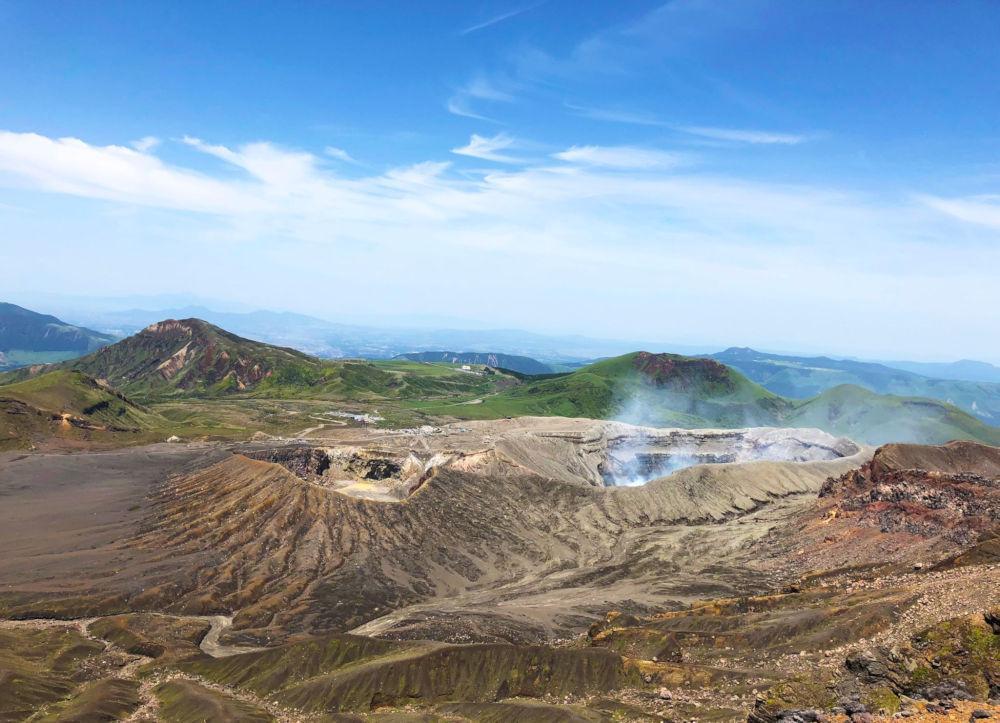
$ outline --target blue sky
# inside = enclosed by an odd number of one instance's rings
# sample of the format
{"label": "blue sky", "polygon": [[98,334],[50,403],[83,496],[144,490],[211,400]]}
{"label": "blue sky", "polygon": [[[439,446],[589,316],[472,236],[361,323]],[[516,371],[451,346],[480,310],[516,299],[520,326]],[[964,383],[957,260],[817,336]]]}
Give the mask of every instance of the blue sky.
{"label": "blue sky", "polygon": [[54,3],[0,1],[0,221],[6,295],[14,300],[38,292],[102,296],[179,293],[339,319],[444,316],[539,331],[888,357],[1000,359],[1000,82],[1000,3],[692,0],[629,2]]}

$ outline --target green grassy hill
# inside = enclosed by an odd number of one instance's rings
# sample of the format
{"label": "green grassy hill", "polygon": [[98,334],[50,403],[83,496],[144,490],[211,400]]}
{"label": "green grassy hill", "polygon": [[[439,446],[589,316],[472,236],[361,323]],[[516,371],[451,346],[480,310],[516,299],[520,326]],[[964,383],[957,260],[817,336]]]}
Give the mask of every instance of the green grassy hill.
{"label": "green grassy hill", "polygon": [[516,381],[507,375],[493,373],[481,367],[466,372],[452,365],[406,361],[322,360],[295,350],[246,339],[197,319],[161,321],[128,338],[82,358],[39,369],[20,369],[0,377],[0,383],[28,379],[39,373],[55,369],[81,371],[141,401],[148,402],[197,398],[217,399],[239,397],[282,399],[321,399],[363,401],[382,400],[431,400],[485,394]]}
{"label": "green grassy hill", "polygon": [[[0,376],[0,397],[53,413],[67,412],[94,426],[138,428],[156,426],[161,432],[190,422],[193,413],[205,435],[248,436],[253,429],[307,427],[273,405],[277,403],[312,405],[330,403],[376,414],[388,425],[422,424],[442,419],[488,419],[529,415],[611,419],[652,426],[731,428],[749,426],[815,427],[877,445],[889,441],[935,443],[962,438],[1000,445],[1000,432],[944,401],[913,397],[882,395],[851,385],[836,386],[808,400],[789,400],[750,380],[736,370],[714,359],[638,352],[596,362],[571,373],[533,377],[515,373],[498,373],[480,366],[465,370],[452,364],[407,361],[321,360],[297,351],[245,339],[197,319],[160,321],[131,337],[85,357],[38,370],[24,369]],[[147,413],[131,399],[154,406],[163,416],[156,425],[145,423]]]}
{"label": "green grassy hill", "polygon": [[154,415],[122,394],[101,384],[81,372],[56,370],[19,383],[0,387],[0,396],[60,414],[69,414],[88,419],[95,424],[110,425],[123,428],[144,428],[156,421]]}
{"label": "green grassy hill", "polygon": [[785,400],[753,383],[734,370],[713,360],[692,358],[675,355],[638,352],[594,363],[569,374],[526,383],[485,399],[480,403],[439,410],[465,418],[491,418],[499,416],[550,415],[615,419],[632,423],[667,426],[757,426],[777,424],[789,404]]}
{"label": "green grassy hill", "polygon": [[60,365],[84,372],[138,398],[159,398],[175,396],[207,396],[254,389],[266,380],[272,387],[287,384],[295,386],[309,385],[319,378],[321,366],[319,360],[297,351],[248,340],[197,319],[159,321],[134,335],[85,357]]}
{"label": "green grassy hill", "polygon": [[34,441],[55,436],[67,439],[110,439],[117,436],[156,431],[167,423],[162,417],[82,373],[68,370],[55,370],[24,381],[0,387],[0,448],[25,446]]}
{"label": "green grassy hill", "polygon": [[842,385],[828,390],[814,398],[797,404],[793,411],[784,417],[785,426],[818,427],[834,434],[844,435],[856,440],[879,445],[890,442],[913,441],[928,444],[939,444],[956,439],[972,439],[1000,446],[1000,428],[990,426],[952,405],[933,399],[878,394],[854,385]]}
{"label": "green grassy hill", "polygon": [[445,414],[467,420],[527,415],[584,417],[618,420],[653,426],[705,427],[768,426],[815,427],[865,443],[880,444],[890,441],[939,443],[953,439],[970,439],[1000,445],[1000,429],[990,426],[950,404],[938,400],[877,394],[856,386],[840,385],[806,401],[790,400],[770,392],[733,369],[714,360],[640,352],[592,364],[570,374],[525,383],[475,403],[424,408],[427,413]]}

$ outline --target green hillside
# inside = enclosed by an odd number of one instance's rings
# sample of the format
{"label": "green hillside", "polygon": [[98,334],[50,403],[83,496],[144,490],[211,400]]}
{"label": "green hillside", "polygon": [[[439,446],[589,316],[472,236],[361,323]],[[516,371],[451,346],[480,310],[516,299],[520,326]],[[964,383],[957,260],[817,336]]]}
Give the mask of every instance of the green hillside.
{"label": "green hillside", "polygon": [[410,361],[321,360],[297,351],[244,339],[198,319],[160,321],[135,335],[82,358],[39,369],[23,369],[0,376],[0,396],[58,414],[66,412],[93,426],[147,428],[148,412],[129,400],[136,400],[158,409],[158,431],[177,426],[197,427],[203,435],[240,436],[261,428],[294,430],[298,422],[274,406],[275,402],[301,405],[334,404],[376,413],[388,425],[422,424],[442,419],[485,419],[531,415],[610,419],[652,426],[735,428],[747,426],[815,427],[862,442],[880,444],[888,441],[938,443],[962,437],[1000,445],[1000,431],[943,401],[909,396],[881,395],[854,385],[839,385],[807,400],[791,400],[768,390],[716,359],[638,352],[596,362],[570,373],[534,377],[475,365],[467,370],[453,364]]}
{"label": "green hillside", "polygon": [[913,441],[929,444],[939,444],[956,439],[972,439],[1000,446],[1000,428],[990,426],[952,405],[933,399],[877,394],[854,385],[842,385],[826,391],[814,398],[800,403],[784,419],[785,426],[817,427],[838,435],[844,435],[856,440],[878,445],[890,442]]}
{"label": "green hillside", "polygon": [[582,417],[612,419],[653,426],[708,427],[768,426],[815,427],[865,443],[878,444],[890,441],[939,443],[953,439],[972,439],[1000,445],[1000,429],[988,425],[952,405],[937,400],[876,394],[856,386],[841,385],[805,401],[790,400],[768,391],[731,368],[713,360],[640,352],[596,363],[569,374],[523,384],[474,403],[423,408],[426,413],[445,414],[466,420],[527,415]]}
{"label": "green hillside", "polygon": [[141,428],[150,426],[156,420],[154,415],[119,392],[102,385],[92,378],[80,372],[61,370],[55,370],[25,381],[0,387],[0,398],[17,400],[36,407],[57,413],[74,415],[96,423],[125,428]]}
{"label": "green hillside", "polygon": [[[321,360],[295,350],[246,339],[197,319],[160,321],[132,336],[89,355],[43,369],[78,370],[144,402],[198,398],[217,399],[239,397],[282,399],[381,400],[428,400],[485,394],[516,380],[481,367],[466,371],[449,364],[432,364],[408,361]],[[22,369],[0,376],[0,383],[28,379],[40,370]]]}
{"label": "green hillside", "polygon": [[155,413],[80,372],[64,370],[55,370],[18,383],[0,386],[0,447],[22,446],[31,441],[52,436],[67,438],[109,438],[118,433],[148,432],[162,427],[166,421]]}
{"label": "green hillside", "polygon": [[778,396],[751,382],[737,372],[715,361],[673,355],[638,352],[594,363],[566,375],[529,382],[502,392],[477,403],[439,410],[463,418],[493,418],[499,416],[545,415],[613,419],[639,424],[667,426],[757,426],[777,424],[789,404]]}

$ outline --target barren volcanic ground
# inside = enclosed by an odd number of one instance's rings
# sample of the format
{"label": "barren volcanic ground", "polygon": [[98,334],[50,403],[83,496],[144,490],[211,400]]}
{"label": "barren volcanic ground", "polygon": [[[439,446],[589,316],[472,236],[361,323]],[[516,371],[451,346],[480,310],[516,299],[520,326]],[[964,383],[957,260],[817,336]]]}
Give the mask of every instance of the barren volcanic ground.
{"label": "barren volcanic ground", "polygon": [[415,720],[746,720],[806,720],[880,710],[924,716],[929,702],[957,715],[1000,694],[1000,633],[996,532],[1000,516],[1000,450],[976,444],[866,449],[816,430],[659,430],[590,420],[523,418],[406,430],[373,430],[323,425],[294,441],[263,439],[248,445],[160,445],[97,453],[8,455],[0,459],[0,616],[0,719],[301,720],[357,716]]}

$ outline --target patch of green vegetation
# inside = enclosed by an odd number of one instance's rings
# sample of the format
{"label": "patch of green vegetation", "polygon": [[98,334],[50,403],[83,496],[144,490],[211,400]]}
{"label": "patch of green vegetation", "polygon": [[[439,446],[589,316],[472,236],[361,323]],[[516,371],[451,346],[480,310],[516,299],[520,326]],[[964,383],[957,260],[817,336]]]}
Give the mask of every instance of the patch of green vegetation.
{"label": "patch of green vegetation", "polygon": [[668,354],[650,355],[641,352],[621,356],[595,363],[568,374],[532,380],[485,398],[478,404],[426,407],[424,412],[453,416],[464,419],[485,419],[509,416],[559,416],[613,419],[656,426],[744,426],[776,423],[785,403],[780,398],[746,379],[738,373],[716,362]]}
{"label": "patch of green vegetation", "polygon": [[856,386],[842,385],[826,391],[815,398],[798,403],[784,419],[787,426],[811,426],[872,444],[907,441],[929,444],[939,444],[955,439],[971,439],[1000,446],[1000,429],[990,426],[949,404],[936,400],[877,394]]}
{"label": "patch of green vegetation", "polygon": [[979,700],[984,700],[990,695],[990,681],[1000,680],[1000,635],[995,634],[980,614],[942,622],[918,634],[905,652],[914,663],[907,686],[911,692],[944,680],[963,682],[967,690]]}
{"label": "patch of green vegetation", "polygon": [[803,399],[815,397],[832,388],[843,385],[855,385],[879,394],[936,399],[954,405],[964,411],[985,419],[1000,418],[1000,385],[996,383],[934,379],[914,373],[874,363],[818,357],[796,357],[768,354],[749,349],[731,348],[712,357],[739,370],[751,379],[776,393],[790,398]]}
{"label": "patch of green vegetation", "polygon": [[813,399],[797,402],[779,397],[723,365],[671,355],[645,355],[641,353],[622,356],[589,365],[569,374],[537,380],[527,379],[524,383],[472,402],[420,405],[422,413],[472,420],[533,415],[612,419],[654,426],[703,427],[780,426],[793,427],[814,427],[870,444],[903,441],[940,444],[953,439],[971,439],[1000,446],[1000,429],[992,427],[946,403],[934,400],[880,395],[855,386],[843,385],[829,390]]}
{"label": "patch of green vegetation", "polygon": [[868,710],[878,713],[884,711],[884,714],[890,715],[898,711],[900,707],[900,700],[890,687],[883,685],[871,687],[863,691],[861,700],[866,706]]}
{"label": "patch of green vegetation", "polygon": [[270,721],[274,718],[264,710],[243,701],[238,700],[188,680],[176,679],[159,684],[153,691],[159,701],[158,719],[170,723],[218,722],[223,723],[246,721],[253,723]]}
{"label": "patch of green vegetation", "polygon": [[307,712],[348,711],[368,711],[376,707],[409,704],[431,705],[442,700],[480,702],[519,696],[533,697],[601,692],[642,683],[636,671],[626,667],[622,659],[609,651],[593,648],[575,650],[501,644],[454,646],[435,643],[404,643],[341,635],[333,635],[227,659],[197,659],[178,666],[220,684],[236,686]]}
{"label": "patch of green vegetation", "polygon": [[[795,401],[778,396],[713,359],[638,352],[596,362],[569,373],[534,377],[475,366],[467,371],[453,364],[410,361],[321,360],[296,351],[244,339],[197,320],[160,324],[88,356],[58,365],[55,371],[32,378],[31,369],[0,375],[0,395],[47,378],[49,385],[76,370],[108,382],[128,394],[127,398],[89,382],[92,401],[74,400],[75,407],[111,426],[156,430],[157,435],[211,438],[245,438],[257,431],[295,432],[293,420],[265,419],[249,405],[246,417],[231,413],[237,400],[325,401],[351,405],[351,411],[377,411],[385,426],[410,426],[447,420],[472,420],[535,415],[609,419],[660,427],[735,427],[758,426],[813,427],[873,445],[895,440],[937,444],[954,439],[972,439],[1000,446],[1000,431],[948,404],[936,400],[880,395],[848,384],[829,389],[811,400]],[[158,406],[167,420],[149,420],[131,399]],[[226,402],[229,406],[197,406],[197,412],[183,412],[170,402],[196,405],[196,400]],[[55,406],[69,404],[65,389],[46,400]],[[18,435],[0,432],[0,444],[17,443]],[[85,387],[82,375],[71,387]],[[30,391],[37,403],[42,390]]]}
{"label": "patch of green vegetation", "polygon": [[0,720],[20,720],[28,717],[44,706],[60,701],[71,695],[76,687],[73,677],[81,661],[101,655],[103,646],[82,636],[74,629],[58,627],[38,629],[0,629]]}
{"label": "patch of green vegetation", "polygon": [[0,397],[17,400],[37,408],[59,414],[69,414],[95,423],[120,428],[142,429],[155,426],[160,422],[148,410],[119,393],[99,384],[93,379],[79,372],[63,370],[55,370],[20,382],[0,387]]}
{"label": "patch of green vegetation", "polygon": [[43,723],[68,723],[82,721],[108,721],[125,719],[139,707],[138,682],[113,678],[99,680],[82,686],[68,699],[50,708],[45,715],[33,719]]}
{"label": "patch of green vegetation", "polygon": [[832,676],[826,674],[818,675],[798,676],[775,686],[767,691],[765,705],[767,710],[776,713],[781,710],[792,709],[816,709],[825,710],[830,708],[836,704],[838,697]]}

